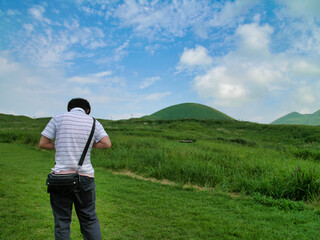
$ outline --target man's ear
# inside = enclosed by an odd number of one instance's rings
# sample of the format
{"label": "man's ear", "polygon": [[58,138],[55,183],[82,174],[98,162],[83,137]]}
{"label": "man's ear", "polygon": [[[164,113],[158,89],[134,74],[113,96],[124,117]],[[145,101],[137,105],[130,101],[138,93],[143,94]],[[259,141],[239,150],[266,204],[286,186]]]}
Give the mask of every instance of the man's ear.
{"label": "man's ear", "polygon": [[71,108],[68,108],[68,112],[72,111],[71,110]]}
{"label": "man's ear", "polygon": [[87,116],[88,114],[89,116],[90,111],[88,108],[86,111]]}

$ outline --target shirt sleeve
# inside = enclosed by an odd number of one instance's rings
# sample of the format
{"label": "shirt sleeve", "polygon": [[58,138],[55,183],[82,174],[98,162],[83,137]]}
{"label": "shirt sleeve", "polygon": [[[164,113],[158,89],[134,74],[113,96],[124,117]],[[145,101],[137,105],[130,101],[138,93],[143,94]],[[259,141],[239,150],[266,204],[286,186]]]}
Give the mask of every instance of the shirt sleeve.
{"label": "shirt sleeve", "polygon": [[96,120],[95,136],[96,143],[97,142],[99,142],[101,138],[106,137],[104,136],[108,136],[108,135],[103,127],[101,123]]}
{"label": "shirt sleeve", "polygon": [[52,140],[54,140],[56,136],[56,126],[57,122],[55,118],[52,118],[49,122],[45,128],[45,129],[40,133],[44,136]]}

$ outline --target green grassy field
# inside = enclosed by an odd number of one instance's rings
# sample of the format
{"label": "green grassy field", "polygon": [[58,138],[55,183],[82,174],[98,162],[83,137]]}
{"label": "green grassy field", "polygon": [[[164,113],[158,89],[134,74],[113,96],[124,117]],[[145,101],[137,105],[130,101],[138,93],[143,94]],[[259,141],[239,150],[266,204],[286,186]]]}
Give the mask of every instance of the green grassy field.
{"label": "green grassy field", "polygon": [[[206,190],[200,191],[145,181],[114,174],[104,168],[96,167],[97,201],[97,209],[102,231],[103,239],[318,239],[319,222],[320,218],[318,211],[307,208],[299,204],[292,204],[293,208],[289,209],[283,208],[279,202],[261,198],[254,199],[242,196],[233,197],[224,193]],[[53,218],[45,185],[46,175],[53,162],[53,153],[48,151],[42,151],[26,145],[12,144],[0,144],[0,172],[0,215],[0,239],[53,239]],[[74,215],[71,230],[71,239],[82,239],[77,219]],[[289,206],[289,201],[281,203]]]}
{"label": "green grassy field", "polygon": [[[97,194],[97,203],[104,239],[293,239],[318,239],[320,209],[319,208],[320,180],[319,162],[320,158],[320,127],[305,126],[266,125],[235,121],[192,120],[164,121],[134,119],[123,121],[100,120],[109,134],[113,144],[112,148],[106,151],[94,150],[92,154],[93,163],[96,170]],[[54,152],[39,150],[37,146],[41,132],[49,119],[34,119],[4,115],[0,115],[0,196],[1,224],[0,239],[53,239],[53,219],[45,186],[46,175],[53,165]],[[175,185],[165,185],[114,174],[123,170],[132,172],[147,179],[170,180]],[[76,217],[74,218],[72,235],[74,239],[81,239]],[[185,184],[202,187],[203,191],[198,191],[191,187],[184,188]],[[193,139],[194,143],[183,143],[179,140]]]}

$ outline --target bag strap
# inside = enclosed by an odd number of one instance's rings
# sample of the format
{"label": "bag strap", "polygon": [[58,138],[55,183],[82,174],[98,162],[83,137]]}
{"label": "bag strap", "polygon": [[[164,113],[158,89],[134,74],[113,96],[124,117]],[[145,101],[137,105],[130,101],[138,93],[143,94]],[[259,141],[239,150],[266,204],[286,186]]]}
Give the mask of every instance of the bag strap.
{"label": "bag strap", "polygon": [[82,154],[78,164],[79,168],[81,167],[83,163],[87,152],[91,141],[94,133],[96,120],[95,119],[94,117],[93,119],[93,123],[91,131],[85,147]]}

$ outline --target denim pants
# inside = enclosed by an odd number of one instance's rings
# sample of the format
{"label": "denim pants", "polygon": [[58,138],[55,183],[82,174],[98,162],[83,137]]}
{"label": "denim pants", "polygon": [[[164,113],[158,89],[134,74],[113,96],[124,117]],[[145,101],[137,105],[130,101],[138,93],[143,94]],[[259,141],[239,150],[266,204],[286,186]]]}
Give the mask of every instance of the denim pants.
{"label": "denim pants", "polygon": [[61,194],[59,193],[50,193],[50,199],[51,205],[54,217],[55,227],[55,240],[70,240],[70,227],[73,204],[75,205],[75,209],[80,223],[81,232],[85,240],[101,240],[101,234],[99,222],[97,216],[95,209],[95,186],[94,179],[89,177],[81,176],[80,179],[80,191],[76,193]]}

